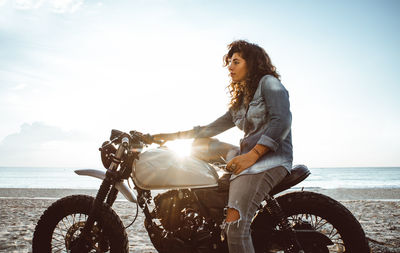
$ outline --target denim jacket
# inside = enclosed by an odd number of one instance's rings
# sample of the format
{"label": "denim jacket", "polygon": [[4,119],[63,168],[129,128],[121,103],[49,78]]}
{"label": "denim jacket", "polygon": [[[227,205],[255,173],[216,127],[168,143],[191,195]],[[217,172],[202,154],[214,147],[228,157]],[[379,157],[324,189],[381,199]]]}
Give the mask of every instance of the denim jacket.
{"label": "denim jacket", "polygon": [[292,118],[290,110],[289,96],[288,92],[279,80],[273,76],[269,75],[265,75],[261,79],[252,100],[247,108],[243,103],[237,111],[230,110],[213,122],[205,126],[195,127],[195,137],[198,138],[212,137],[231,128],[235,125],[244,132],[244,136],[240,141],[240,154],[248,153],[256,144],[261,144],[268,147],[271,150],[264,155],[253,165],[240,174],[256,174],[278,166],[283,166],[290,172],[292,166],[293,154],[292,150],[291,123]]}

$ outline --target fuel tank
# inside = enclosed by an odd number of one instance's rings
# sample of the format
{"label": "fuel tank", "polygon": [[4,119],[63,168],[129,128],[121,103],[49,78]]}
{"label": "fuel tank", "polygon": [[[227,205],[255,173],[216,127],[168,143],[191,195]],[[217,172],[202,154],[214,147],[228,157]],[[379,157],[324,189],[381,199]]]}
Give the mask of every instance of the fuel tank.
{"label": "fuel tank", "polygon": [[136,185],[143,189],[149,190],[164,189],[195,188],[213,187],[218,185],[218,174],[213,166],[203,161],[193,157],[181,157],[169,149],[163,148],[158,148],[145,151],[139,155],[139,159],[134,162],[132,175]]}

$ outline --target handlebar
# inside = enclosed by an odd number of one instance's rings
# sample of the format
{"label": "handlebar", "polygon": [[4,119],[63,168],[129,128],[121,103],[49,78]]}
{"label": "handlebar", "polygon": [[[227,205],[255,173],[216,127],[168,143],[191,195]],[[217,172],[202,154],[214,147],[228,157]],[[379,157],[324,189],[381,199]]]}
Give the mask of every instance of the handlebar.
{"label": "handlebar", "polygon": [[[144,146],[154,143],[161,145],[163,144],[163,142],[155,140],[152,135],[148,134],[143,134],[139,132],[135,131],[131,131],[128,133],[113,129],[111,132],[110,141],[104,142],[100,148],[102,161],[105,168],[115,171],[124,158],[124,154],[132,156],[132,152],[141,152]],[[114,144],[118,146],[114,148]],[[127,158],[128,160],[131,158]]]}
{"label": "handlebar", "polygon": [[129,146],[131,141],[134,143],[141,143],[147,145],[153,144],[154,143],[160,145],[162,145],[166,142],[162,141],[159,141],[154,139],[152,135],[148,134],[144,134],[140,132],[133,130],[128,133],[130,134],[117,130],[113,129],[111,132],[110,141],[114,143],[121,143],[124,147],[128,147]]}
{"label": "handlebar", "polygon": [[137,131],[130,131],[131,136],[135,138],[137,138],[141,141],[146,144],[153,144],[153,143],[161,145],[164,143],[162,141],[158,141],[154,139],[152,135],[148,134],[144,134]]}

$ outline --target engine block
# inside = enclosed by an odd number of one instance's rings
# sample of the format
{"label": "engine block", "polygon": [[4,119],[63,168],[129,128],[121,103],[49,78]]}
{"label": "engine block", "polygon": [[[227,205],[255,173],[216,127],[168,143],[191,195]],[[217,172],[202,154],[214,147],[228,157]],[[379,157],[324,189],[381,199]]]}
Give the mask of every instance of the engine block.
{"label": "engine block", "polygon": [[[155,207],[153,211],[153,217],[159,220],[161,225],[156,225],[156,223],[147,221],[146,229],[147,228],[154,245],[158,245],[157,249],[161,252],[166,251],[175,250],[178,248],[186,248],[195,246],[198,252],[216,252],[220,233],[220,228],[216,223],[201,216],[199,212],[198,201],[195,195],[189,190],[171,190],[158,195],[154,199]],[[214,244],[209,242],[215,240]]]}

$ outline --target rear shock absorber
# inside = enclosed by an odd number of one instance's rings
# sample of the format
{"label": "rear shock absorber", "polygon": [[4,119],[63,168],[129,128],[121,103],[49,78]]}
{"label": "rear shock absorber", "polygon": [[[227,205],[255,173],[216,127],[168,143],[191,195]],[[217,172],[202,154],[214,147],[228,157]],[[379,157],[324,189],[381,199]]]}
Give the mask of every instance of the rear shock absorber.
{"label": "rear shock absorber", "polygon": [[296,234],[294,230],[290,225],[288,220],[284,215],[283,211],[280,206],[277,200],[271,196],[267,195],[265,199],[267,203],[266,208],[271,215],[277,219],[279,228],[282,231],[285,238],[283,238],[285,243],[285,252],[292,253],[304,253],[301,246],[298,241],[297,238]]}

